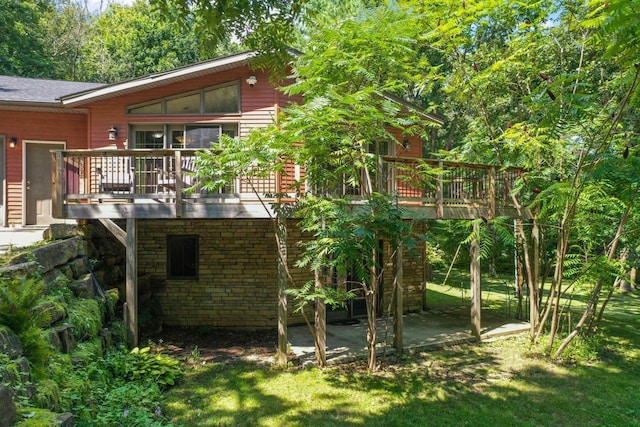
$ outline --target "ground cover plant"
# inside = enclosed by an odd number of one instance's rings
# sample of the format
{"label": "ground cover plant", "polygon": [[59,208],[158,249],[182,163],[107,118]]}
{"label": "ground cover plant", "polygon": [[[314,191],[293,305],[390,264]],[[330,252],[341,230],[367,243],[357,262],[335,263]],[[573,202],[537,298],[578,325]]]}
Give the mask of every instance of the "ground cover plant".
{"label": "ground cover plant", "polygon": [[[640,294],[615,293],[610,310],[601,325],[602,333],[593,338],[581,338],[561,360],[550,362],[545,342],[533,347],[527,334],[484,344],[448,348],[440,351],[410,355],[405,358],[385,358],[378,373],[368,373],[365,361],[325,369],[291,367],[287,370],[244,362],[195,364],[189,368],[183,381],[166,395],[166,412],[174,423],[189,426],[217,425],[294,426],[415,426],[430,425],[453,426],[551,426],[555,425],[614,426],[640,426],[640,410],[638,406],[637,378],[640,371]],[[459,287],[444,285],[429,283],[428,299],[433,304],[464,304]],[[501,310],[507,307],[505,285],[510,278],[503,276],[489,282],[483,304]]]}

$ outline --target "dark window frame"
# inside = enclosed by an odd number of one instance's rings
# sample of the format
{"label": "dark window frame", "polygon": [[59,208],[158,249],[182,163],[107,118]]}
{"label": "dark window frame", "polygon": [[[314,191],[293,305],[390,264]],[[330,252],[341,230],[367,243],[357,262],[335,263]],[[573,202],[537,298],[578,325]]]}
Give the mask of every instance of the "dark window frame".
{"label": "dark window frame", "polygon": [[[199,277],[199,235],[188,235],[178,234],[176,235],[167,235],[167,271],[167,278],[173,280],[197,280]],[[182,260],[179,271],[174,271],[174,263]],[[192,254],[194,262],[187,266],[186,260]]]}

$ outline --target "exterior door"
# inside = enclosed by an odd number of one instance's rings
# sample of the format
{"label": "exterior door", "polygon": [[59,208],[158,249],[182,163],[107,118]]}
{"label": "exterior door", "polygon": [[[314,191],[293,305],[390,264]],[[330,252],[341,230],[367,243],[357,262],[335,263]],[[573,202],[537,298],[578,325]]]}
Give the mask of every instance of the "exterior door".
{"label": "exterior door", "polygon": [[52,215],[52,172],[51,155],[50,150],[55,149],[65,149],[65,143],[52,143],[26,142],[25,147],[25,225],[48,225],[55,221]]}

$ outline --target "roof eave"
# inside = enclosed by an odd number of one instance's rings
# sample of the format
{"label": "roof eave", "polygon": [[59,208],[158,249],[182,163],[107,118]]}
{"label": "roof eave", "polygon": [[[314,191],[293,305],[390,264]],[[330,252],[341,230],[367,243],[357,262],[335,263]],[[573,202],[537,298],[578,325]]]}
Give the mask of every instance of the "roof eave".
{"label": "roof eave", "polygon": [[62,96],[61,101],[64,106],[72,107],[137,91],[162,84],[166,84],[179,81],[185,80],[201,74],[211,74],[225,69],[232,68],[244,65],[257,54],[251,51],[199,63],[179,68],[169,71],[152,74],[143,77],[122,82],[79,93]]}

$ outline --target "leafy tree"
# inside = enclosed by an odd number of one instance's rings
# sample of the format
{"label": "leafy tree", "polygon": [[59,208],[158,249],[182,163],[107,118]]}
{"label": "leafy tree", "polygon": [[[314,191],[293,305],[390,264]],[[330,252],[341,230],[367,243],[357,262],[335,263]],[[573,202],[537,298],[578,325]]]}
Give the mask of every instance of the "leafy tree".
{"label": "leafy tree", "polygon": [[67,80],[80,80],[82,76],[78,74],[83,47],[87,39],[90,26],[90,17],[86,4],[78,0],[56,0],[56,7],[49,15],[48,19],[43,23],[47,33],[48,45],[48,54],[55,65],[55,77]]}
{"label": "leafy tree", "polygon": [[2,16],[2,31],[0,31],[0,74],[30,77],[55,77],[53,61],[48,52],[47,47],[48,42],[44,24],[52,12],[52,4],[50,0],[0,0],[0,16]]}
{"label": "leafy tree", "polygon": [[[573,286],[565,283],[566,269],[577,246],[589,253],[589,260],[613,261],[625,229],[635,210],[628,197],[602,190],[624,187],[634,193],[636,188],[620,175],[604,174],[602,170],[626,170],[635,149],[638,74],[636,49],[637,29],[627,27],[637,20],[637,12],[630,1],[590,2],[588,8],[575,1],[537,1],[526,4],[497,0],[484,0],[471,2],[446,1],[435,4],[419,1],[405,2],[421,12],[424,17],[426,55],[439,55],[444,63],[437,88],[445,114],[454,114],[450,122],[458,126],[448,134],[460,137],[459,143],[447,145],[450,151],[442,154],[455,159],[524,167],[528,170],[512,193],[514,203],[521,208],[533,200],[529,210],[534,219],[531,237],[541,229],[543,240],[556,242],[552,251],[554,269],[549,303],[539,317],[533,311],[531,321],[535,326],[539,320],[536,336],[546,329],[550,332],[552,346],[559,330],[561,297]],[[557,357],[593,314],[604,284],[597,279],[587,310],[575,330],[556,351]],[[531,301],[543,302],[538,292],[537,259],[526,256]],[[616,227],[601,227],[596,233],[588,224],[598,215],[615,219]],[[518,227],[519,240],[524,242],[527,237],[524,228]]]}
{"label": "leafy tree", "polygon": [[131,6],[113,4],[102,14],[93,19],[87,43],[83,49],[79,72],[83,79],[110,83],[170,69],[198,61],[207,57],[201,49],[193,27],[177,25],[170,16],[150,6],[146,0],[138,0]]}

